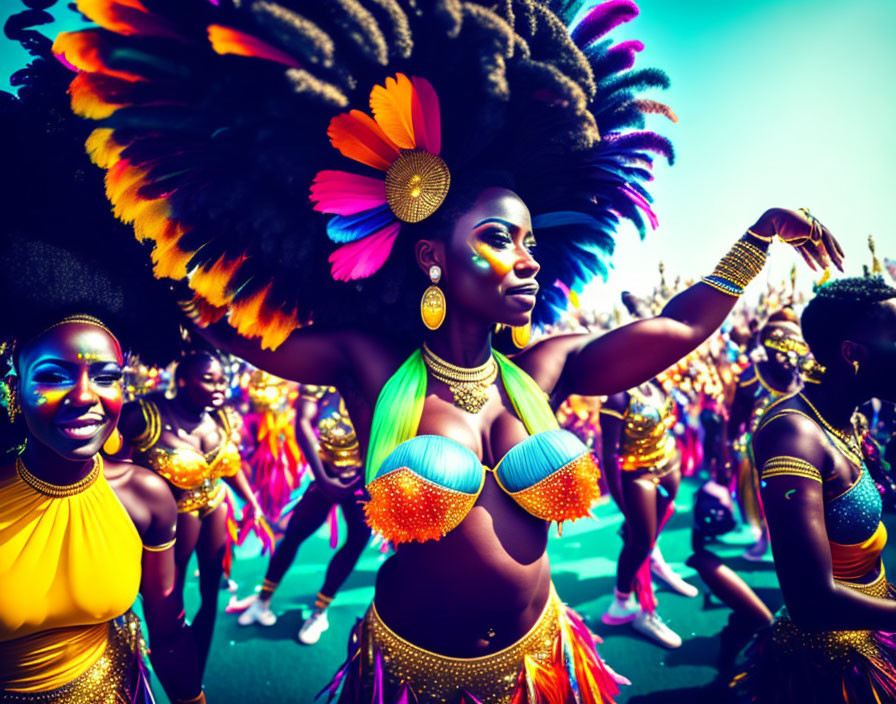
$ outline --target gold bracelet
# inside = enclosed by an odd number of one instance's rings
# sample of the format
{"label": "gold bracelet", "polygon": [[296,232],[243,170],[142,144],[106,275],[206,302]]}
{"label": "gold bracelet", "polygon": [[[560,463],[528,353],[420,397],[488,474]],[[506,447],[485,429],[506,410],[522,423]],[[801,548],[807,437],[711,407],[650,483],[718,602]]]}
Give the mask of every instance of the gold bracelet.
{"label": "gold bracelet", "polygon": [[[732,296],[741,295],[735,291],[738,289],[743,290],[761,271],[767,257],[766,252],[751,243],[740,240],[735,243],[731,249],[720,261],[710,276],[703,279],[705,283]],[[730,284],[730,291],[726,284]]]}

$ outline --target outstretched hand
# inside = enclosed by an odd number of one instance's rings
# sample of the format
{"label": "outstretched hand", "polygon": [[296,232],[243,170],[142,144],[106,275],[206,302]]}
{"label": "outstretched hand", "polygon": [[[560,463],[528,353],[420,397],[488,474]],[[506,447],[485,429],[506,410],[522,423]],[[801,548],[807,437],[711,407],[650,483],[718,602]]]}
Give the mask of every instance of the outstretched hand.
{"label": "outstretched hand", "polygon": [[782,241],[794,246],[812,270],[828,268],[832,262],[841,272],[844,255],[842,248],[829,230],[805,208],[794,211],[779,208],[775,208],[766,212],[757,224],[757,229],[762,228],[772,235],[776,233]]}

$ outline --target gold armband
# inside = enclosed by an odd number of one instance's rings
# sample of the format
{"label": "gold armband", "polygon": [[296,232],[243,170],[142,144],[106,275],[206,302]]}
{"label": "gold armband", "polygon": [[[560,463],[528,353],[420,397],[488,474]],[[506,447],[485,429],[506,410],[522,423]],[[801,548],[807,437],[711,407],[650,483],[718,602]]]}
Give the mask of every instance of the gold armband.
{"label": "gold armband", "polygon": [[797,476],[813,480],[822,483],[823,481],[820,471],[813,465],[807,461],[800,458],[788,456],[777,456],[769,459],[764,465],[761,474],[762,479],[766,479],[777,476]]}
{"label": "gold armband", "polygon": [[151,552],[162,552],[174,546],[176,542],[176,539],[171,539],[171,540],[161,544],[152,546],[148,545],[143,545],[144,550]]}
{"label": "gold armband", "polygon": [[736,297],[741,295],[746,287],[761,271],[764,265],[767,255],[763,249],[745,240],[741,239],[735,243],[731,250],[721,259],[711,275],[701,278],[702,282],[728,295]]}

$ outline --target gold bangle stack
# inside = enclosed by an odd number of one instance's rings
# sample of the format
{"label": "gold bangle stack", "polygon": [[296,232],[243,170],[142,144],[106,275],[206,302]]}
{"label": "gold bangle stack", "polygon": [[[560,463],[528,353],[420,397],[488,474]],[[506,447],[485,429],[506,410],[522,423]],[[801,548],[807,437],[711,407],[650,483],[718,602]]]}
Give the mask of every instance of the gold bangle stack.
{"label": "gold bangle stack", "polygon": [[101,455],[97,454],[94,458],[94,465],[87,475],[75,483],[68,485],[55,485],[41,479],[32,474],[25,466],[20,455],[16,460],[15,465],[17,473],[22,480],[37,492],[52,498],[65,498],[77,495],[91,486],[97,479],[102,471],[103,463]]}
{"label": "gold bangle stack", "polygon": [[434,354],[424,342],[423,349],[423,358],[426,365],[433,378],[447,385],[453,396],[454,405],[469,413],[478,413],[486,403],[488,390],[497,378],[498,367],[493,355],[484,364],[474,368],[466,368],[451,364]]}
{"label": "gold bangle stack", "polygon": [[728,295],[737,296],[741,295],[748,284],[761,272],[767,257],[766,252],[759,247],[742,239],[735,243],[731,250],[721,259],[712,274],[702,279],[704,283]]}

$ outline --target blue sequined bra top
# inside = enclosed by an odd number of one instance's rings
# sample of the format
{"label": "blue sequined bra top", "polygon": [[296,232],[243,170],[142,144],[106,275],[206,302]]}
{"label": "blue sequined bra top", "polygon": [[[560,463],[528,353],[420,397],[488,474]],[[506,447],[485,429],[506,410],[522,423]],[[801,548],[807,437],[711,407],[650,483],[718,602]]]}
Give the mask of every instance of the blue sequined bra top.
{"label": "blue sequined bra top", "polygon": [[[393,543],[439,539],[459,525],[474,506],[483,487],[488,470],[473,451],[451,439],[434,435],[420,435],[403,442],[386,457],[367,486],[371,498],[365,509],[370,526]],[[529,513],[541,519],[560,522],[580,518],[589,514],[591,504],[599,495],[597,484],[599,470],[588,448],[573,434],[564,429],[542,431],[530,436],[509,450],[493,470],[497,483],[509,496]]]}

